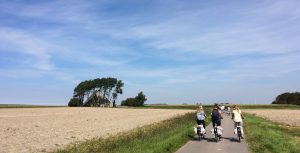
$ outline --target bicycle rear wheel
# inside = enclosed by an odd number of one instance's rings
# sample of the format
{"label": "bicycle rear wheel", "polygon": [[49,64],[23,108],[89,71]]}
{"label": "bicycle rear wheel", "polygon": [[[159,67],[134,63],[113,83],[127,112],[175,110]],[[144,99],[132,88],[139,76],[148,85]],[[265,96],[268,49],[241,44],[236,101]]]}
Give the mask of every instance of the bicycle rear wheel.
{"label": "bicycle rear wheel", "polygon": [[241,128],[239,126],[237,129],[238,139],[238,141],[241,142]]}

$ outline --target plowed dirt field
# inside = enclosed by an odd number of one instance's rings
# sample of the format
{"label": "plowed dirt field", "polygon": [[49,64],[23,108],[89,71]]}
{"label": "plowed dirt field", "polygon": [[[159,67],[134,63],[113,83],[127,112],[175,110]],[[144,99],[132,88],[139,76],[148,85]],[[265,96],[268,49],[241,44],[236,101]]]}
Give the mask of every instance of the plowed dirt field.
{"label": "plowed dirt field", "polygon": [[127,131],[131,129],[167,119],[175,116],[184,114],[188,112],[193,112],[193,110],[178,110],[156,109],[126,109],[116,108],[118,109],[110,108],[72,108],[65,107],[61,108],[29,108],[7,109],[0,109],[0,153],[11,153],[34,152],[42,152],[53,151],[56,149],[65,147],[68,144],[97,137],[106,137],[121,132]]}
{"label": "plowed dirt field", "polygon": [[273,121],[287,125],[294,126],[300,126],[300,110],[296,110],[280,109],[247,109],[241,111],[253,114],[257,114],[256,115]]}

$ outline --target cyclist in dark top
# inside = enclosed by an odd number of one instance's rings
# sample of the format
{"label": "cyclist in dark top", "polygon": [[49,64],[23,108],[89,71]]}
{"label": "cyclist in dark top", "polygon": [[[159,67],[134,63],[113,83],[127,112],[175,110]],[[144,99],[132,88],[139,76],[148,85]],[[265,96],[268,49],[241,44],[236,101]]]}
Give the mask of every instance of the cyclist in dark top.
{"label": "cyclist in dark top", "polygon": [[221,126],[221,121],[222,117],[220,109],[218,105],[219,104],[215,104],[213,109],[211,113],[212,122],[212,126],[215,127],[215,125],[217,126]]}

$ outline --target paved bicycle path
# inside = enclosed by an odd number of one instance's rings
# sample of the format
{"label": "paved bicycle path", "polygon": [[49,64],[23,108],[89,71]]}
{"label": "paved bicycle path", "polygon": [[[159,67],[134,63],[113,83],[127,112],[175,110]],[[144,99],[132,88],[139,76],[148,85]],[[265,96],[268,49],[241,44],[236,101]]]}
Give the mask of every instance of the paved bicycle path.
{"label": "paved bicycle path", "polygon": [[212,128],[212,124],[209,124],[206,128],[206,138],[202,140],[201,141],[197,140],[197,136],[195,136],[194,140],[189,141],[189,142],[176,151],[176,153],[248,153],[249,151],[244,139],[241,140],[241,142],[238,142],[237,137],[233,132],[234,127],[233,122],[230,118],[230,117],[224,114],[223,115],[222,126],[224,130],[222,136],[221,141],[217,142],[214,141],[214,135],[211,134],[210,131]]}

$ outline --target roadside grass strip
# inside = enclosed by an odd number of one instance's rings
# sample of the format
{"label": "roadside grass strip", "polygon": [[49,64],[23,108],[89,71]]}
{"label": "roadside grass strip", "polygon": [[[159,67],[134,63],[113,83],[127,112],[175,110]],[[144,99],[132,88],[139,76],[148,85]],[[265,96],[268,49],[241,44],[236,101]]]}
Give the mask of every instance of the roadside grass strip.
{"label": "roadside grass strip", "polygon": [[163,153],[169,153],[174,152],[194,136],[193,128],[196,124],[195,119],[195,113],[187,113],[187,114],[180,116],[175,117],[161,122],[137,128],[130,131],[111,136],[105,139],[101,138],[94,139],[85,141],[78,144],[72,144],[68,146],[63,150],[58,150],[57,153],[87,153],[91,152],[104,153]]}
{"label": "roadside grass strip", "polygon": [[300,143],[299,139],[300,135],[300,130],[299,128],[287,127],[281,125],[281,124],[270,121],[254,115],[249,114],[245,114],[244,127],[245,132],[246,136],[246,141],[248,144],[251,151],[251,152],[256,153],[300,153]]}
{"label": "roadside grass strip", "polygon": [[3,108],[42,108],[57,107],[67,107],[65,106],[54,106],[40,105],[34,105],[20,104],[0,104],[0,109]]}
{"label": "roadside grass strip", "polygon": [[[242,109],[296,109],[296,110],[300,109],[300,105],[283,104],[282,104],[240,104],[242,105],[237,105]],[[232,107],[233,106],[235,105],[228,105]]]}
{"label": "roadside grass strip", "polygon": [[[237,104],[242,110],[245,109],[294,109],[298,110],[300,109],[300,105],[281,104]],[[146,105],[144,107],[140,107],[138,108],[143,108],[160,109],[191,109],[196,110],[198,106],[196,105]],[[203,105],[204,108],[209,109],[213,109],[214,105]],[[232,109],[235,104],[225,104],[225,106],[230,106]]]}

